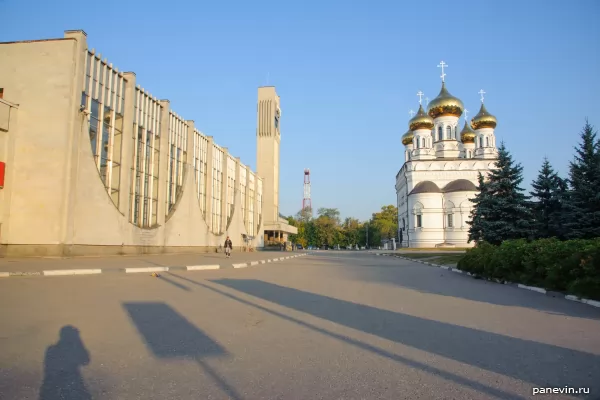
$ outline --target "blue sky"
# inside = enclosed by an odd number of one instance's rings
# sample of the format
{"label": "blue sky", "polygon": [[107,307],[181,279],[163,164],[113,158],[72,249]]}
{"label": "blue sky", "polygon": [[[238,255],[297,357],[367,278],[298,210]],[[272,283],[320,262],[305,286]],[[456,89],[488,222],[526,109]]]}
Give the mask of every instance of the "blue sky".
{"label": "blue sky", "polygon": [[172,109],[185,118],[194,120],[197,127],[254,169],[257,86],[275,84],[282,101],[282,128],[280,209],[283,214],[295,214],[302,206],[304,168],[311,168],[313,207],[337,207],[343,215],[365,219],[384,204],[395,204],[395,176],[404,160],[400,136],[407,130],[408,110],[418,108],[417,90],[422,90],[431,100],[438,94],[441,85],[439,63],[442,59],[448,64],[446,81],[449,91],[463,101],[473,117],[479,108],[479,89],[486,90],[486,108],[498,118],[497,138],[504,141],[525,170],[526,187],[536,175],[545,154],[559,171],[565,175],[586,116],[600,128],[600,4],[597,0],[557,1],[437,1],[421,2],[375,1],[371,2],[321,1],[165,1],[146,0],[87,2],[76,1],[0,0],[0,41],[62,37],[64,29],[84,29],[88,35],[88,43],[122,71],[134,71],[140,84],[158,98],[171,100]]}

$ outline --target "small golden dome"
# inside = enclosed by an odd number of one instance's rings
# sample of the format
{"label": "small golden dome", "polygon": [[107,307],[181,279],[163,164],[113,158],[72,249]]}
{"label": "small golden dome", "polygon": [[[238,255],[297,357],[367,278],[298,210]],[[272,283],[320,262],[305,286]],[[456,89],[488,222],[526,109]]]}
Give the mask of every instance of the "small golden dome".
{"label": "small golden dome", "polygon": [[406,146],[413,143],[413,140],[414,136],[413,132],[409,129],[402,137],[402,144]]}
{"label": "small golden dome", "polygon": [[463,144],[470,144],[475,142],[476,133],[472,130],[465,120],[464,126],[460,134],[460,137]]}
{"label": "small golden dome", "polygon": [[451,116],[460,117],[464,109],[464,106],[461,100],[451,95],[447,90],[443,81],[442,83],[442,87],[440,92],[438,96],[429,103],[428,109],[428,113],[430,117],[435,118],[442,116]]}
{"label": "small golden dome", "polygon": [[410,130],[415,131],[421,129],[431,130],[434,126],[433,120],[430,116],[426,114],[421,104],[417,113],[409,122]]}
{"label": "small golden dome", "polygon": [[483,103],[482,104],[479,112],[471,121],[471,127],[476,130],[484,128],[495,128],[497,124],[497,120],[496,117],[489,113],[485,107]]}

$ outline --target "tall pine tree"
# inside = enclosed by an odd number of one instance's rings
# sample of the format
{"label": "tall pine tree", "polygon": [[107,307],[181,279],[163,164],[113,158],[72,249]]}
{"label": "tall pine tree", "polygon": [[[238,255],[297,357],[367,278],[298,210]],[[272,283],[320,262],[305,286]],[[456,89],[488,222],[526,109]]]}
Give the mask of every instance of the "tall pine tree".
{"label": "tall pine tree", "polygon": [[472,201],[475,205],[472,215],[469,232],[469,240],[484,241],[497,245],[508,239],[531,238],[533,233],[533,220],[531,210],[528,201],[529,197],[523,193],[524,189],[519,186],[523,180],[522,172],[523,168],[520,164],[515,164],[503,142],[498,149],[498,159],[495,164],[495,169],[491,170],[486,181],[480,178],[480,193]]}
{"label": "tall pine tree", "polygon": [[575,148],[576,152],[574,159],[570,164],[569,181],[570,187],[565,215],[565,223],[567,230],[567,237],[571,239],[581,238],[586,239],[600,237],[600,142],[596,138],[596,133],[587,119],[581,135],[581,142],[579,147]]}
{"label": "tall pine tree", "polygon": [[489,230],[485,216],[489,215],[490,211],[490,202],[491,198],[486,181],[483,175],[479,171],[478,176],[478,187],[477,185],[478,192],[475,197],[475,198],[470,201],[475,204],[471,213],[470,220],[466,222],[469,226],[469,231],[468,242],[474,241],[477,242],[484,241],[484,233]]}
{"label": "tall pine tree", "polygon": [[563,195],[565,188],[565,182],[557,174],[553,169],[547,158],[544,158],[543,163],[538,175],[537,179],[532,182],[533,189],[530,193],[534,200],[531,205],[535,221],[534,226],[535,231],[534,234],[536,238],[548,238],[552,237],[563,238],[563,233],[561,221]]}

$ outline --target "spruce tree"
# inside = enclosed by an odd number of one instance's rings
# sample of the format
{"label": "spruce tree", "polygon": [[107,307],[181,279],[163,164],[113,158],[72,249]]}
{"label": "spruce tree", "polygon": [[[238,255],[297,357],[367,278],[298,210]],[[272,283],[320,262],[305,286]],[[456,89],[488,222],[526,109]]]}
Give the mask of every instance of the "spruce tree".
{"label": "spruce tree", "polygon": [[537,179],[532,182],[533,189],[530,193],[534,200],[532,203],[532,209],[535,222],[533,226],[535,230],[534,235],[538,238],[562,237],[562,232],[560,220],[560,216],[562,212],[562,196],[565,186],[564,182],[553,169],[547,158],[544,158],[543,163],[538,175]]}
{"label": "spruce tree", "polygon": [[562,240],[566,239],[565,216],[566,205],[568,201],[568,180],[557,176],[557,190],[555,193],[555,203],[557,207],[556,211],[550,217],[550,229],[554,232],[554,236]]}
{"label": "spruce tree", "polygon": [[498,159],[483,185],[484,190],[479,193],[480,197],[472,200],[475,204],[469,237],[477,241],[485,241],[492,244],[498,245],[505,240],[525,238],[530,239],[533,233],[533,220],[531,210],[528,201],[529,197],[524,194],[524,189],[519,186],[523,180],[522,172],[523,168],[520,164],[515,164],[503,141],[498,149]]}
{"label": "spruce tree", "polygon": [[479,171],[478,176],[478,187],[477,185],[478,192],[475,197],[476,198],[470,200],[474,205],[470,216],[470,220],[466,222],[469,226],[469,231],[468,242],[474,241],[479,242],[484,240],[484,234],[487,230],[486,221],[485,217],[489,215],[490,211],[490,201],[491,197],[488,190],[484,176]]}
{"label": "spruce tree", "polygon": [[581,238],[586,239],[600,237],[600,143],[596,138],[596,133],[587,120],[581,134],[581,144],[575,149],[576,153],[573,160],[570,164],[569,179],[570,187],[565,215],[565,223],[567,230],[567,237],[571,239]]}

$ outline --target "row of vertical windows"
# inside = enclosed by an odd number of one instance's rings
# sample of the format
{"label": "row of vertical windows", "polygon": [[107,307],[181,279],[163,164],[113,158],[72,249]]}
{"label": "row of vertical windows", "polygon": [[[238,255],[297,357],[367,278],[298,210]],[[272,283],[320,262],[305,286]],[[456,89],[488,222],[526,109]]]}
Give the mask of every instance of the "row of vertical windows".
{"label": "row of vertical windows", "polygon": [[242,213],[244,225],[246,225],[247,220],[246,201],[246,197],[247,185],[246,181],[247,177],[247,171],[246,167],[242,167],[240,170],[240,196]]}
{"label": "row of vertical windows", "polygon": [[236,162],[231,156],[227,156],[227,170],[228,174],[227,181],[227,224],[228,226],[234,213],[235,189],[235,172]]}
{"label": "row of vertical windows", "polygon": [[248,197],[248,216],[247,231],[250,236],[255,236],[254,227],[254,210],[255,190],[254,192],[255,184],[255,178],[253,174],[249,174]]}
{"label": "row of vertical windows", "polygon": [[415,145],[417,149],[422,148],[431,147],[431,143],[429,139],[421,138],[414,138],[413,140]]}
{"label": "row of vertical windows", "polygon": [[[93,53],[87,52],[81,106],[87,113],[91,151],[102,181],[115,206],[119,207],[119,201],[127,201],[125,197],[120,198],[121,180],[126,177],[127,171],[121,171],[126,83],[125,76]],[[132,140],[131,189],[129,196],[129,222],[146,229],[158,225],[158,205],[161,123],[164,110],[159,101],[137,85],[128,101],[133,101],[133,126],[131,139],[125,140]],[[222,202],[226,201],[226,216],[229,223],[233,214],[236,186],[235,177],[236,161],[229,156],[225,165],[223,151],[217,146],[210,150],[208,138],[195,129],[193,148],[193,164],[200,208],[206,219],[207,202],[208,150],[213,152],[212,208],[212,226],[215,233],[222,232]],[[166,185],[166,214],[171,210],[183,185],[183,172],[187,157],[187,123],[173,112],[169,112],[168,133],[168,148],[164,153],[168,157]],[[254,200],[258,202],[258,224],[262,217],[262,181],[249,172],[245,166],[240,165],[240,199],[243,211],[243,220],[251,235],[257,224],[254,218]],[[223,200],[224,168],[227,168],[227,191]],[[247,172],[251,181],[250,189],[246,184]],[[247,203],[246,194],[247,188],[249,198]]]}
{"label": "row of vertical windows", "polygon": [[439,125],[437,129],[437,136],[435,134],[435,129],[432,133],[432,136],[437,137],[437,142],[438,141],[451,139],[457,139],[457,126],[446,126],[445,131],[445,137],[444,134],[444,130],[443,126]]}
{"label": "row of vertical windows", "polygon": [[186,161],[187,155],[187,125],[185,121],[172,112],[169,112],[169,159],[167,177],[167,213],[171,211],[176,202],[177,197],[181,191],[183,184],[183,167]]}
{"label": "row of vertical windows", "polygon": [[[453,221],[453,215],[452,213],[448,213],[447,215],[446,213],[446,227],[448,227],[452,228],[454,226]],[[422,220],[422,216],[421,214],[417,214],[415,220],[416,226],[417,228],[421,228],[423,227]]]}
{"label": "row of vertical windows", "polygon": [[204,217],[206,218],[206,204],[207,200],[206,196],[207,190],[207,168],[208,146],[209,142],[207,137],[203,135],[196,129],[194,132],[194,168],[197,193],[201,211]]}
{"label": "row of vertical windows", "polygon": [[212,170],[213,174],[212,189],[212,231],[215,233],[222,233],[222,224],[221,219],[222,213],[221,209],[222,201],[223,173],[223,164],[224,152],[218,146],[213,146],[213,151]]}
{"label": "row of vertical windows", "polygon": [[257,224],[259,227],[262,223],[262,180],[258,179],[257,180],[257,189],[256,193],[257,201],[257,208],[258,206],[257,213],[258,219]]}
{"label": "row of vertical windows", "polygon": [[147,228],[157,225],[158,221],[158,187],[161,125],[162,107],[156,99],[138,87],[135,91],[134,113],[136,117],[133,126],[133,137],[134,161],[132,165],[131,207],[130,220],[136,225]]}
{"label": "row of vertical windows", "polygon": [[84,78],[81,106],[88,111],[89,135],[93,157],[103,183],[115,206],[119,207],[119,200],[121,172],[121,152],[123,136],[123,114],[125,91],[125,78],[108,64],[89,51],[86,56],[86,72]]}
{"label": "row of vertical windows", "polygon": [[[485,137],[481,136],[479,138],[479,148],[484,147],[484,138]],[[485,147],[490,147],[490,139],[487,135],[485,138]],[[494,145],[492,140],[492,146]]]}

